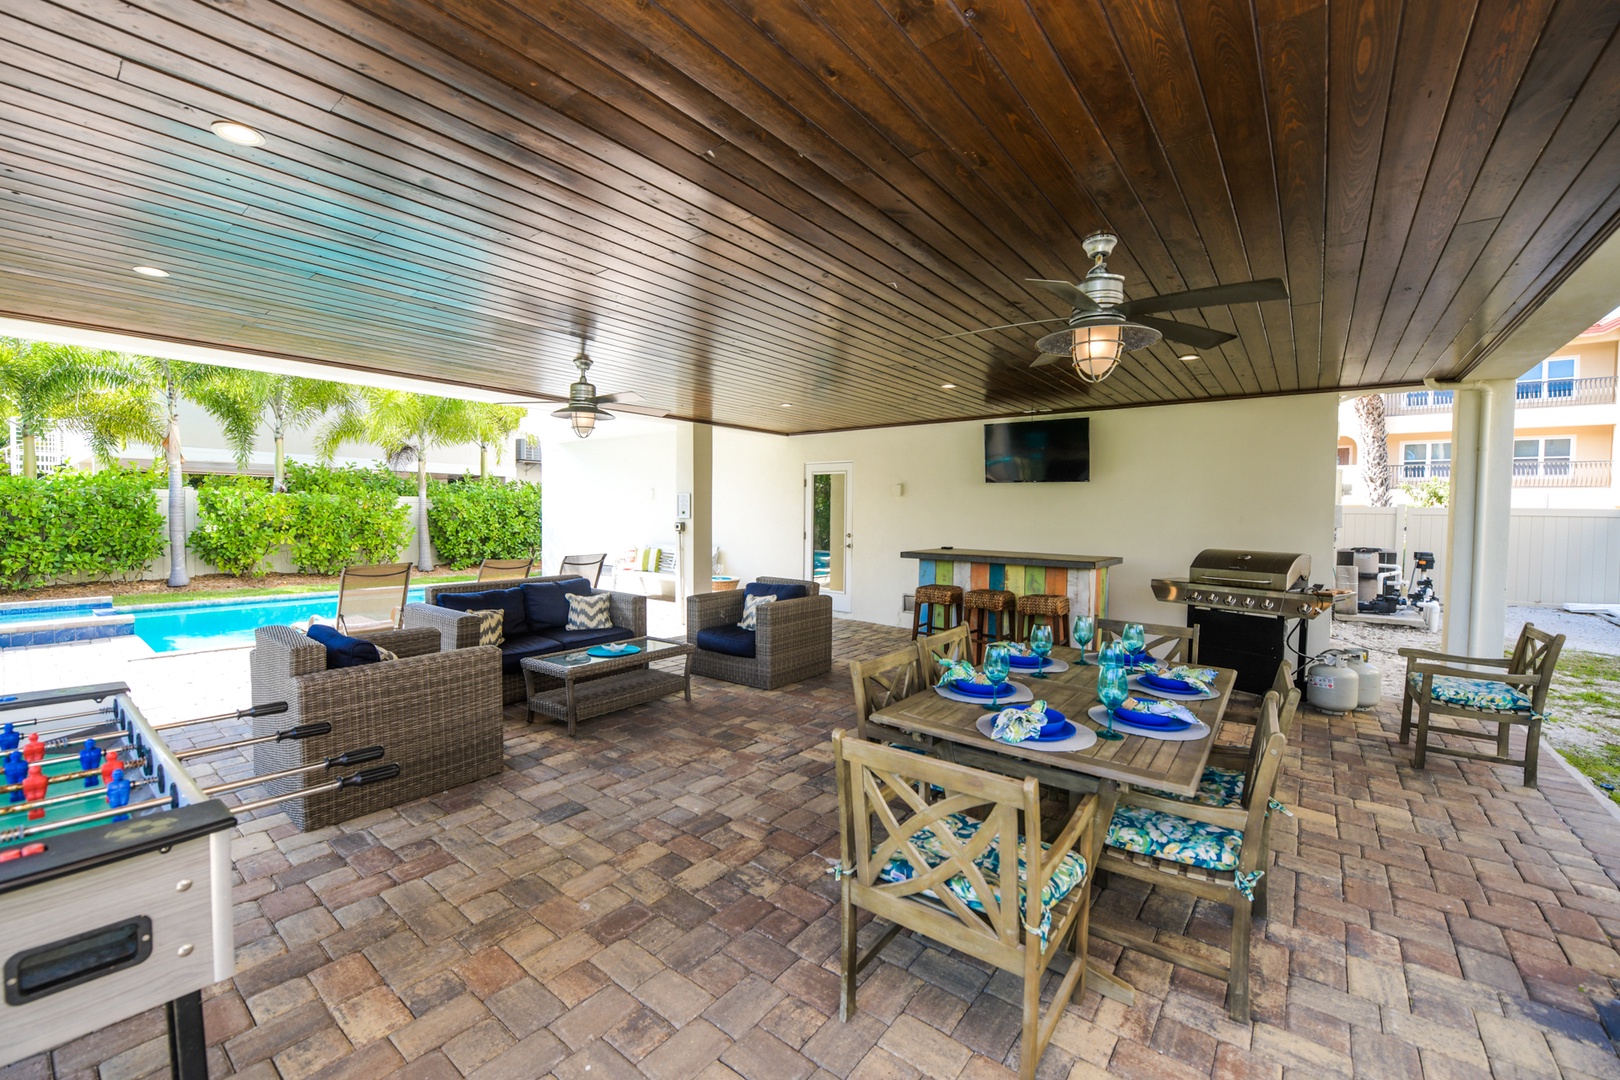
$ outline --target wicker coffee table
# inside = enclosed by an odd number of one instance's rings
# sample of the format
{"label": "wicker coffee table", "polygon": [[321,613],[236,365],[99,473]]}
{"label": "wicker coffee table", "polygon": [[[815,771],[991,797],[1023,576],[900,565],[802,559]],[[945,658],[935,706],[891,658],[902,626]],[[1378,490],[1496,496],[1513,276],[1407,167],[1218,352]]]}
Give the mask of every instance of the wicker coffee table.
{"label": "wicker coffee table", "polygon": [[[684,692],[687,703],[691,702],[689,659],[694,647],[683,641],[641,637],[613,643],[640,647],[638,652],[623,656],[597,657],[582,649],[525,658],[521,662],[526,682],[528,719],[532,722],[536,713],[567,721],[569,735],[574,736],[577,722],[655,700],[677,692]],[[680,673],[652,667],[652,661],[680,660]]]}

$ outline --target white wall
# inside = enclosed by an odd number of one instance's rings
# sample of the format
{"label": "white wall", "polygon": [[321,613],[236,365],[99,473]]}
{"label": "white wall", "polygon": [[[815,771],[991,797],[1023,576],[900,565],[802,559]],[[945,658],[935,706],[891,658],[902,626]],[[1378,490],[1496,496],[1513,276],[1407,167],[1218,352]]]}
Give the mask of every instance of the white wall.
{"label": "white wall", "polygon": [[545,573],[555,573],[562,558],[569,554],[606,553],[609,567],[625,548],[656,545],[667,546],[674,540],[675,486],[675,428],[673,424],[624,425],[630,432],[622,436],[599,429],[589,440],[578,440],[561,421],[554,421],[543,430],[542,453],[545,463],[542,558]]}
{"label": "white wall", "polygon": [[[1332,583],[1333,490],[1337,397],[1324,395],[1109,411],[1091,415],[1092,482],[1072,485],[993,485],[983,483],[983,424],[972,422],[786,438],[719,428],[715,437],[714,536],[727,572],[748,580],[761,575],[803,576],[803,477],[806,462],[853,461],[852,616],[860,620],[899,623],[901,597],[916,586],[917,564],[898,555],[904,549],[939,545],[1118,556],[1126,561],[1110,573],[1110,615],[1173,623],[1185,622],[1182,608],[1154,601],[1148,582],[1154,576],[1185,576],[1191,559],[1206,546],[1309,552],[1317,581]],[[548,567],[562,549],[615,551],[641,542],[628,522],[615,530],[590,519],[623,512],[612,505],[622,497],[631,511],[647,504],[649,450],[636,470],[627,470],[623,439],[546,443],[546,546]],[[655,500],[653,514],[635,518],[643,531],[672,519],[673,497]],[[671,434],[652,436],[652,445],[674,447]]]}

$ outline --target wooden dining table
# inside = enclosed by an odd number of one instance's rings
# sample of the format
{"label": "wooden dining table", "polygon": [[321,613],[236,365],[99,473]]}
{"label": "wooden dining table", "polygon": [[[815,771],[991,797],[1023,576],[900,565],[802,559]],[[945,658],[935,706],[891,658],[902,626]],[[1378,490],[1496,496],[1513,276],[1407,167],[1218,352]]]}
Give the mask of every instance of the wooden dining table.
{"label": "wooden dining table", "polygon": [[[977,721],[990,713],[980,704],[953,700],[927,689],[871,714],[869,722],[911,733],[931,745],[931,752],[942,759],[1008,775],[1035,777],[1043,786],[1059,788],[1075,795],[1094,794],[1099,800],[1098,822],[1110,822],[1120,789],[1138,787],[1190,796],[1195,795],[1238,675],[1233,669],[1217,668],[1214,698],[1180,702],[1209,727],[1209,733],[1198,740],[1175,741],[1125,734],[1121,740],[1100,740],[1084,750],[1053,752],[996,741],[978,731]],[[1041,679],[1016,668],[1008,680],[1028,686],[1036,699],[1045,701],[1079,727],[1101,730],[1086,714],[1097,704],[1098,664],[1080,664],[1080,650],[1055,647],[1051,656],[1066,661],[1070,667]],[[1087,984],[1105,996],[1134,1006],[1134,987],[1117,976],[1089,962]]]}

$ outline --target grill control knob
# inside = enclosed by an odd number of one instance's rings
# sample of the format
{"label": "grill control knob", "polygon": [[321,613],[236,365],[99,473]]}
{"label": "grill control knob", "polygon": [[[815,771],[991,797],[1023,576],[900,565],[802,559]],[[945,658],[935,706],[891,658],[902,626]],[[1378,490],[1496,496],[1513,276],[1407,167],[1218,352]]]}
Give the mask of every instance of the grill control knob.
{"label": "grill control knob", "polygon": [[1268,598],[1263,601],[1262,606],[1265,610],[1273,610],[1275,603],[1272,599]]}
{"label": "grill control knob", "polygon": [[1311,605],[1304,603],[1298,604],[1298,610],[1300,614],[1308,614],[1311,610]]}
{"label": "grill control knob", "polygon": [[1255,605],[1256,601],[1253,596],[1243,598],[1243,603],[1245,607],[1251,608]]}
{"label": "grill control knob", "polygon": [[1228,594],[1224,599],[1225,604],[1229,606],[1235,606],[1236,602],[1236,598],[1234,595]]}

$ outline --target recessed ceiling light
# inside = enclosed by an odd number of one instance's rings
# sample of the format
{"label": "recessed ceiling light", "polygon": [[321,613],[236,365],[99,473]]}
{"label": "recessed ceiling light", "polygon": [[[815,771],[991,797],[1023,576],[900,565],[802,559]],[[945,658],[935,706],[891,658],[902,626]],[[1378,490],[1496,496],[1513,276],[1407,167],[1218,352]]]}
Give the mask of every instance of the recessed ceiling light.
{"label": "recessed ceiling light", "polygon": [[943,383],[940,388],[946,390],[951,390],[956,388],[956,384],[952,383]]}
{"label": "recessed ceiling light", "polygon": [[793,407],[792,403],[782,403],[780,407],[785,408],[791,408]]}
{"label": "recessed ceiling light", "polygon": [[1189,363],[1196,362],[1201,359],[1199,355],[1195,353],[1187,353],[1177,356],[1178,360]]}
{"label": "recessed ceiling light", "polygon": [[143,265],[132,267],[133,272],[143,276],[154,278],[166,278],[170,276],[168,272],[156,267]]}
{"label": "recessed ceiling light", "polygon": [[260,132],[244,124],[227,120],[217,120],[210,125],[211,132],[225,141],[238,145],[255,147],[264,145],[266,140]]}

